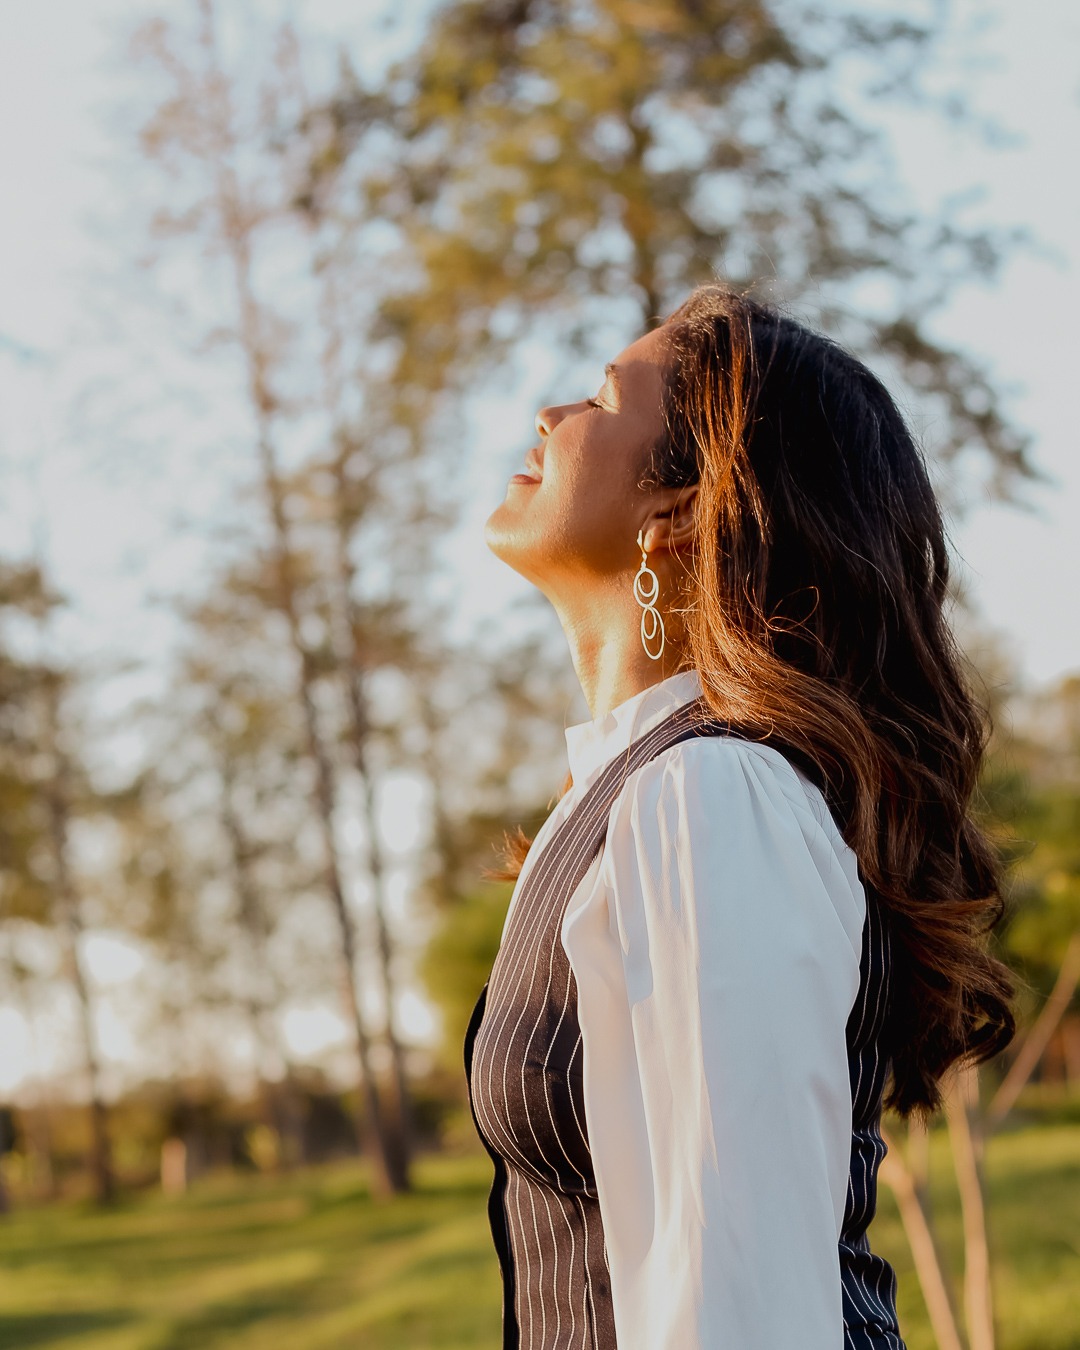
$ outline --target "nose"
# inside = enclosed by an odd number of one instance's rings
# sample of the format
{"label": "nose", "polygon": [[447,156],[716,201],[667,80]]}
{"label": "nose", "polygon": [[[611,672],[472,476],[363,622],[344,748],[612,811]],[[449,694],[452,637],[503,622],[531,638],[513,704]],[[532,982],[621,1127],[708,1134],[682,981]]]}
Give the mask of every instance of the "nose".
{"label": "nose", "polygon": [[550,406],[540,409],[535,418],[535,428],[538,435],[541,439],[545,439],[549,436],[559,420],[559,413],[557,408]]}

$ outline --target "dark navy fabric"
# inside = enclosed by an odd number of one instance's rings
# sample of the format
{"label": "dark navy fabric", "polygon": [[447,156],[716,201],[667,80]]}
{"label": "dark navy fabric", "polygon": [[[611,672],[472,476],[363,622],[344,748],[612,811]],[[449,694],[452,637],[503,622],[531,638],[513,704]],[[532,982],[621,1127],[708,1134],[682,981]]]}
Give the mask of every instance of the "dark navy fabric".
{"label": "dark navy fabric", "polygon": [[895,1304],[897,1281],[890,1263],[871,1252],[866,1232],[876,1212],[877,1172],[887,1150],[880,1132],[881,1105],[889,1064],[884,1048],[891,965],[891,947],[884,908],[875,891],[863,879],[868,911],[863,925],[859,990],[846,1027],[852,1100],[852,1147],[847,1200],[839,1247],[845,1336],[844,1350],[906,1350],[898,1328]]}
{"label": "dark navy fabric", "polygon": [[[698,735],[734,734],[730,726],[712,719],[700,698],[679,709],[608,764],[530,866],[520,886],[491,974],[477,1000],[465,1037],[465,1069],[474,1124],[495,1168],[487,1212],[503,1278],[503,1348],[512,1350],[615,1350],[616,1340],[607,1254],[584,1113],[581,1033],[576,1014],[577,987],[559,935],[565,907],[603,845],[610,808],[630,773],[670,746]],[[887,1060],[880,1050],[888,990],[889,948],[881,913],[867,889],[860,988],[847,1025],[853,1108],[852,1152],[847,1203],[839,1251],[845,1327],[844,1350],[906,1350],[895,1323],[895,1275],[887,1262],[871,1253],[865,1236],[876,1206],[876,1174],[885,1150],[878,1127]],[[760,1350],[756,1347],[716,1347],[720,1350]]]}

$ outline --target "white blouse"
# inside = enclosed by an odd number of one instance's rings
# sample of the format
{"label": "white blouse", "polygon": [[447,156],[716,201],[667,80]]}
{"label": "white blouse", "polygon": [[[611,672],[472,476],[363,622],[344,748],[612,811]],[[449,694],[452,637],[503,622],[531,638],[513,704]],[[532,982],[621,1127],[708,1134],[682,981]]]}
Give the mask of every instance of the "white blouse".
{"label": "white blouse", "polygon": [[[567,904],[560,936],[577,983],[585,1114],[608,1256],[619,1350],[749,1350],[798,1345],[801,1350],[840,1350],[844,1342],[838,1245],[848,1186],[852,1127],[846,1025],[859,985],[859,965],[866,901],[855,860],[816,785],[776,749],[713,735],[674,745],[631,775],[613,805],[605,846]],[[573,785],[539,830],[508,908],[542,847],[611,758],[702,690],[693,670],[655,684],[596,720],[565,731]]]}

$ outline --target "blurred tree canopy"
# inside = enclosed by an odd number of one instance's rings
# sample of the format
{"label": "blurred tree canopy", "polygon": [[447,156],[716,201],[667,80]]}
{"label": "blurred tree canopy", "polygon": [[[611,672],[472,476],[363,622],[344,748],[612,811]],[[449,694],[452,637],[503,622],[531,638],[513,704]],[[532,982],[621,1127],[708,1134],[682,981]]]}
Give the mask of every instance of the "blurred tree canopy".
{"label": "blurred tree canopy", "polygon": [[49,823],[41,792],[40,698],[42,689],[54,679],[54,673],[43,664],[27,638],[56,603],[38,566],[0,562],[0,917],[45,921],[51,908],[45,857],[48,851]]}
{"label": "blurred tree canopy", "polygon": [[1016,860],[1014,912],[1008,931],[1009,952],[1036,990],[1045,994],[1053,983],[1071,941],[1080,933],[1080,676],[1066,676],[1054,686],[1025,701],[1023,720],[1004,751],[992,763],[990,801],[999,817],[1009,823],[1012,841],[1010,851]]}
{"label": "blurred tree canopy", "polygon": [[[314,147],[299,201],[316,216],[328,185],[354,167],[363,214],[385,230],[379,333],[393,352],[392,380],[412,388],[466,387],[521,343],[541,338],[561,350],[596,355],[597,335],[629,337],[663,317],[696,284],[715,276],[794,306],[872,361],[889,364],[937,427],[933,453],[945,462],[975,448],[995,491],[1008,496],[1024,478],[1036,476],[1023,435],[1008,423],[988,371],[935,334],[932,320],[960,280],[992,277],[1016,236],[1008,230],[965,226],[961,201],[946,202],[932,219],[911,207],[875,111],[887,100],[934,104],[923,78],[950,23],[948,6],[823,6],[742,0],[459,0],[438,8],[417,50],[368,88],[347,67],[336,94],[303,120]],[[937,97],[943,119],[965,119],[960,99]]]}
{"label": "blurred tree canopy", "polygon": [[[336,75],[310,80],[305,33],[223,0],[189,0],[141,26],[131,53],[150,78],[138,136],[149,275],[176,340],[227,387],[228,418],[211,435],[240,462],[234,515],[213,521],[212,564],[173,606],[181,632],[165,692],[129,714],[146,743],[145,762],[114,791],[95,787],[70,697],[79,681],[37,641],[56,599],[36,567],[0,566],[0,914],[11,968],[28,984],[45,968],[23,959],[20,935],[50,933],[81,1009],[80,1057],[94,1083],[95,984],[79,963],[85,924],[119,930],[146,955],[143,1037],[163,1031],[165,1073],[176,1081],[228,1062],[245,1036],[264,1125],[285,1135],[295,1070],[283,1013],[339,1001],[359,1062],[357,1125],[380,1146],[395,1189],[407,1186],[408,1150],[394,1142],[425,1059],[393,1017],[413,973],[443,1014],[445,1066],[460,1070],[461,1035],[498,945],[510,887],[483,879],[505,827],[540,825],[565,769],[560,729],[579,694],[562,646],[500,622],[453,637],[458,577],[452,550],[477,399],[512,386],[531,355],[557,353],[563,375],[658,322],[696,284],[717,276],[784,305],[861,353],[935,430],[928,456],[944,467],[971,460],[1003,498],[1039,476],[985,366],[944,339],[938,317],[959,285],[991,279],[1018,241],[1014,231],[971,224],[962,197],[921,212],[898,175],[883,110],[905,103],[975,132],[961,98],[927,92],[953,22],[948,4],[718,0],[451,0],[434,8],[407,56],[365,81],[343,51]],[[986,815],[1011,861],[1013,916],[1002,941],[1029,981],[1030,1014],[1056,988],[1080,926],[1080,748],[1075,681],[1049,693],[1018,736],[998,743],[983,779]],[[100,1090],[93,1084],[101,1188],[111,1165]],[[416,816],[410,844],[391,846],[391,802]],[[1021,691],[1011,687],[994,709],[1001,719]]]}

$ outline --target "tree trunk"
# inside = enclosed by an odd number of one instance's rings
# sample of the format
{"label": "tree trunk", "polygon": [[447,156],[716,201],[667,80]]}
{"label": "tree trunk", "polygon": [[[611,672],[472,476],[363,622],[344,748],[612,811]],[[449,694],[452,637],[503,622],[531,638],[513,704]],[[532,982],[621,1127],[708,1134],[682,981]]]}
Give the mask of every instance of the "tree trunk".
{"label": "tree trunk", "polygon": [[[53,780],[49,785],[50,826],[57,896],[63,915],[63,930],[67,939],[67,960],[77,1002],[84,1061],[90,1099],[91,1137],[91,1164],[96,1198],[101,1203],[109,1203],[115,1196],[115,1184],[108,1128],[107,1108],[101,1092],[100,1071],[93,1020],[92,998],[81,954],[82,923],[79,904],[68,860],[68,810],[64,759],[54,744],[55,767]],[[53,706],[51,731],[54,739],[58,739],[57,709]]]}
{"label": "tree trunk", "polygon": [[41,1198],[52,1200],[58,1198],[59,1191],[53,1160],[52,1133],[46,1075],[43,1071],[36,1017],[27,977],[12,960],[13,988],[17,1008],[27,1028],[33,1067],[34,1101],[22,1111],[31,1163],[31,1175],[36,1194]]}
{"label": "tree trunk", "polygon": [[938,1350],[964,1350],[947,1275],[933,1228],[922,1185],[900,1151],[899,1143],[883,1132],[889,1150],[879,1172],[879,1177],[890,1189],[895,1197],[917,1272]]}
{"label": "tree trunk", "polygon": [[[408,1189],[409,1178],[388,1128],[370,1060],[370,1042],[357,989],[358,968],[354,923],[346,902],[334,826],[336,795],[332,757],[317,716],[315,664],[301,628],[302,610],[297,566],[286,515],[284,489],[274,440],[279,407],[272,380],[274,334],[279,331],[278,317],[258,301],[253,280],[254,237],[277,206],[267,208],[244,190],[236,165],[240,162],[231,83],[220,59],[216,41],[214,0],[198,0],[200,66],[169,106],[174,123],[183,123],[192,151],[208,174],[207,212],[202,215],[229,267],[236,310],[235,335],[245,367],[246,393],[254,424],[256,456],[270,529],[275,607],[285,619],[295,667],[295,694],[303,720],[307,757],[314,771],[313,807],[321,834],[324,882],[338,929],[345,1011],[355,1042],[369,1130],[374,1146],[373,1190],[381,1194]],[[193,234],[202,228],[201,223],[191,226]]]}
{"label": "tree trunk", "polygon": [[[234,767],[227,752],[223,752],[220,761],[222,785],[221,801],[222,823],[229,845],[237,896],[239,922],[250,944],[252,973],[255,985],[245,1004],[255,1047],[258,1101],[261,1121],[273,1134],[277,1143],[275,1169],[289,1168],[294,1159],[292,1116],[288,1103],[289,1058],[272,1025],[274,1000],[267,995],[267,927],[265,913],[251,868],[252,850],[234,802],[235,782]],[[282,1082],[276,1082],[273,1069],[279,1067],[283,1069]],[[221,737],[221,728],[215,725],[215,736]]]}
{"label": "tree trunk", "polygon": [[[391,1138],[371,1064],[370,1041],[356,988],[357,956],[354,924],[345,899],[334,830],[335,790],[329,752],[319,730],[309,655],[302,637],[281,484],[276,469],[265,416],[259,415],[259,440],[264,482],[274,532],[278,581],[279,605],[286,616],[297,666],[297,691],[303,714],[308,753],[315,770],[316,781],[314,797],[323,843],[325,882],[337,923],[345,977],[342,988],[356,1043],[369,1126],[375,1139],[376,1189],[385,1194],[410,1190],[407,1166]],[[267,406],[255,355],[250,362],[255,409]]]}
{"label": "tree trunk", "polygon": [[924,1211],[932,1221],[932,1203],[929,1186],[930,1171],[929,1131],[923,1120],[912,1117],[908,1124],[906,1158],[919,1199]]}
{"label": "tree trunk", "polygon": [[[393,950],[387,916],[384,858],[379,833],[376,790],[367,754],[369,727],[368,706],[354,637],[360,630],[360,618],[354,598],[355,579],[349,554],[347,524],[339,515],[337,544],[341,606],[349,639],[344,668],[351,720],[353,761],[361,786],[380,974],[385,1011],[385,1035],[390,1050],[401,1148],[405,1167],[411,1160],[415,1146],[415,1127],[402,1042],[396,1025]],[[340,494],[346,489],[343,463],[339,460],[335,467]]]}
{"label": "tree trunk", "polygon": [[[415,1151],[415,1124],[402,1040],[397,1027],[395,1007],[395,981],[393,967],[393,949],[387,918],[384,861],[378,835],[377,808],[375,786],[360,741],[354,741],[354,760],[361,780],[368,845],[369,871],[372,883],[372,902],[376,928],[378,958],[385,1012],[385,1036],[390,1051],[398,1130],[403,1166],[408,1168]],[[358,679],[354,670],[349,681],[361,698]]]}
{"label": "tree trunk", "polygon": [[1058,1025],[1068,1009],[1080,979],[1080,930],[1071,935],[1056,981],[1050,995],[1022,1042],[1018,1052],[1008,1072],[992,1098],[986,1114],[989,1124],[997,1125],[1011,1110],[1023,1088],[1030,1079]]}
{"label": "tree trunk", "polygon": [[37,1085],[36,1102],[24,1112],[28,1143],[32,1165],[31,1172],[37,1197],[51,1201],[59,1198],[59,1188],[53,1160],[52,1128],[48,1100],[40,1078]]}
{"label": "tree trunk", "polygon": [[[390,1052],[400,1146],[404,1166],[409,1166],[415,1150],[415,1125],[402,1040],[396,1025],[394,955],[387,914],[385,862],[378,827],[376,786],[369,759],[370,717],[359,638],[362,631],[362,617],[356,598],[357,575],[350,551],[352,518],[349,507],[350,489],[347,474],[347,449],[336,454],[332,466],[337,506],[334,515],[334,545],[338,594],[337,599],[338,659],[345,686],[350,722],[352,758],[361,789],[380,977],[385,1011],[385,1038]],[[340,361],[342,328],[336,287],[330,269],[322,279],[320,313],[324,337],[322,364],[326,407],[335,415],[342,406],[343,382]]]}
{"label": "tree trunk", "polygon": [[[258,336],[255,299],[251,288],[250,259],[246,238],[241,235],[229,238],[241,318],[240,334],[248,369],[249,392],[255,420],[260,465],[274,543],[278,607],[286,618],[297,671],[297,694],[303,716],[308,755],[315,770],[314,801],[322,835],[325,884],[337,921],[343,964],[347,976],[342,983],[348,1017],[353,1029],[361,1071],[362,1089],[375,1146],[376,1188],[385,1195],[410,1189],[407,1167],[391,1139],[371,1063],[370,1042],[356,988],[357,958],[354,924],[345,900],[334,827],[336,793],[330,755],[319,729],[310,656],[301,631],[294,563],[284,505],[284,494],[271,437],[270,412],[274,405]],[[226,188],[221,195],[227,203],[234,194]]]}
{"label": "tree trunk", "polygon": [[972,1064],[957,1068],[947,1099],[946,1112],[963,1215],[965,1266],[965,1300],[970,1350],[994,1350],[995,1340],[991,1273],[982,1172],[982,1139],[978,1115],[979,1107],[978,1068]]}

